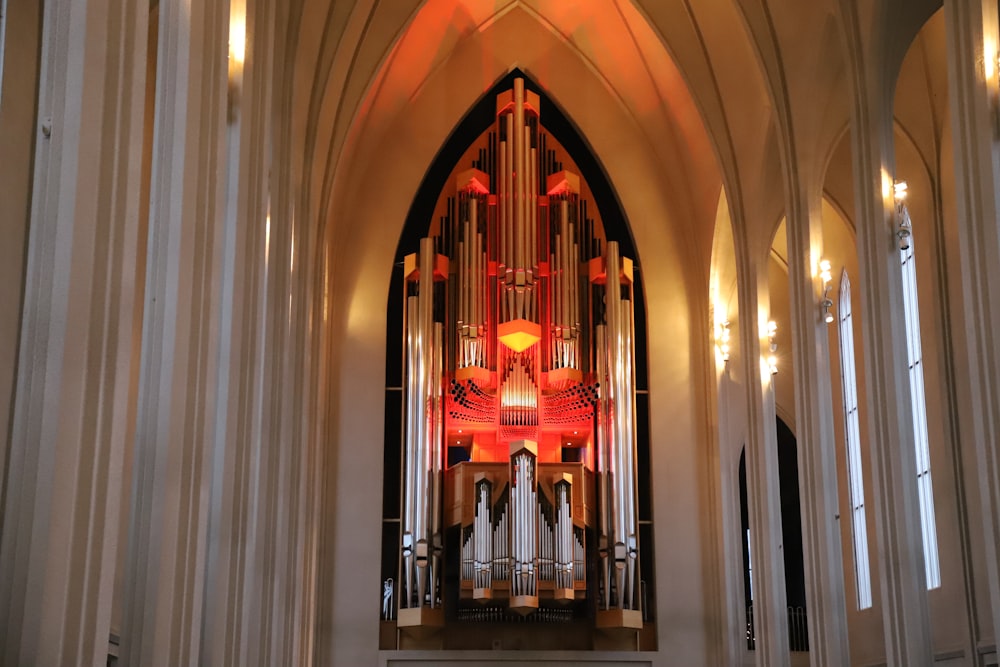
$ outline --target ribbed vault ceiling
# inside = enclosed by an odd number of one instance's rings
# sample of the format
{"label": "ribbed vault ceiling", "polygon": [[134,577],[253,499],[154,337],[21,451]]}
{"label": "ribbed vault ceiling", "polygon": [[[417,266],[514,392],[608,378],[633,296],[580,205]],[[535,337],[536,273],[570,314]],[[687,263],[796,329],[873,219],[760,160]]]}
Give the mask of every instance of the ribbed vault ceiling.
{"label": "ribbed vault ceiling", "polygon": [[[302,194],[298,205],[311,217],[335,225],[338,201],[350,193],[352,172],[375,151],[384,151],[380,159],[395,159],[384,143],[436,77],[445,77],[459,98],[485,91],[510,68],[520,67],[544,86],[582,130],[600,121],[589,117],[591,106],[612,105],[634,126],[663,170],[659,177],[671,200],[675,233],[683,247],[692,250],[700,274],[710,262],[716,214],[723,186],[731,203],[747,213],[742,223],[752,252],[763,258],[784,210],[788,174],[797,169],[818,189],[827,181],[847,184],[849,164],[842,146],[849,119],[851,95],[845,70],[838,4],[835,0],[700,0],[696,1],[621,0],[569,2],[562,0],[411,0],[338,2],[303,0],[294,4],[288,36],[294,46],[292,151]],[[866,49],[904,49],[939,3],[927,0],[895,7],[907,34],[880,41],[893,7],[877,7],[870,0],[857,3]],[[590,106],[565,95],[568,57],[576,60],[589,80]],[[926,100],[942,82],[929,82],[914,65],[907,94]],[[924,59],[941,56],[941,44],[925,39],[920,46]],[[926,132],[926,115],[912,118],[913,133]],[[847,193],[842,186],[838,204],[850,211]]]}

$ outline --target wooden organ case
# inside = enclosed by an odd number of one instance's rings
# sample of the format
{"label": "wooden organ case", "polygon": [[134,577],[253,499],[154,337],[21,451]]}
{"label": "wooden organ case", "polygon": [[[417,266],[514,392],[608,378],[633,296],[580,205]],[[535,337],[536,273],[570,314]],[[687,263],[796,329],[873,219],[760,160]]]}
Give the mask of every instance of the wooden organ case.
{"label": "wooden organ case", "polygon": [[[430,233],[405,260],[402,486],[398,572],[393,599],[399,646],[418,647],[431,636],[433,645],[475,647],[475,628],[500,626],[561,623],[576,640],[550,646],[540,639],[528,647],[594,648],[595,629],[617,639],[603,644],[613,648],[634,648],[643,620],[638,553],[633,266],[606,237],[585,181],[563,162],[571,160],[540,124],[538,97],[515,78],[513,88],[497,96],[494,126],[466,152],[471,168],[457,168],[440,198]],[[442,640],[439,635],[453,631],[467,639]]]}

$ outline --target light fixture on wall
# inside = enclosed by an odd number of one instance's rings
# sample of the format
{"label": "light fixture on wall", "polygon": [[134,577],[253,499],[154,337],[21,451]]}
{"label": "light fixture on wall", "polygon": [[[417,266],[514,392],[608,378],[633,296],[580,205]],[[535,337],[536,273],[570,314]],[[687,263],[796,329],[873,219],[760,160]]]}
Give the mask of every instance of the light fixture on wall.
{"label": "light fixture on wall", "polygon": [[912,231],[910,218],[904,202],[907,194],[908,187],[906,181],[898,180],[894,182],[893,191],[896,208],[896,235],[900,250],[904,251],[910,248],[910,238]]}
{"label": "light fixture on wall", "polygon": [[729,321],[725,321],[716,325],[715,338],[715,343],[723,362],[728,363],[730,356],[730,338],[731,334]]}
{"label": "light fixture on wall", "polygon": [[832,283],[831,264],[829,260],[823,259],[819,261],[820,277],[822,281],[823,295],[820,305],[823,321],[829,324],[834,321],[834,316],[832,310],[833,306],[833,302],[829,295],[831,289]]}
{"label": "light fixture on wall", "polygon": [[767,324],[767,332],[769,347],[769,355],[767,359],[767,364],[772,375],[776,374],[778,371],[776,354],[778,347],[776,340],[777,323],[773,320],[769,320]]}

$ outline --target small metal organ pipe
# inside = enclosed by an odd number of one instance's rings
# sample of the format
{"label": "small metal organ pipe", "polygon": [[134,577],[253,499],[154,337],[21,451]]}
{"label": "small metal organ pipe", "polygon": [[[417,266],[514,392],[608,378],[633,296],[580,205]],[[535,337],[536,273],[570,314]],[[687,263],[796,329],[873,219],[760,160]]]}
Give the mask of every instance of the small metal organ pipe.
{"label": "small metal organ pipe", "polygon": [[474,570],[474,588],[479,589],[490,589],[492,582],[493,550],[494,535],[492,530],[491,509],[491,485],[488,480],[479,480],[476,486],[476,501],[473,534],[473,541],[475,545]]}
{"label": "small metal organ pipe", "polygon": [[561,480],[555,486],[556,505],[555,546],[555,588],[560,589],[573,589],[574,569],[573,529],[571,513],[571,487],[569,481]]}
{"label": "small metal organ pipe", "polygon": [[534,486],[534,456],[525,449],[520,449],[512,458],[511,463],[514,481],[511,492],[511,505],[513,509],[514,520],[511,533],[511,541],[513,548],[511,592],[515,596],[536,596],[537,524],[537,495]]}

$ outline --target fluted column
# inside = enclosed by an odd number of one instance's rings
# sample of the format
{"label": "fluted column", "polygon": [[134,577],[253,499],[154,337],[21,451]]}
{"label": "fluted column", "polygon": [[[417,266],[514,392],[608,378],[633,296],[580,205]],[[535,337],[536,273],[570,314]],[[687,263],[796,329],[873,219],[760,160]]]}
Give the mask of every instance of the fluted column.
{"label": "fluted column", "polygon": [[978,489],[989,590],[982,593],[992,617],[993,642],[1000,638],[1000,439],[1000,335],[1000,310],[995,307],[996,286],[1000,283],[1000,134],[1000,80],[998,76],[998,19],[996,2],[954,2],[945,2],[949,86],[954,147],[956,195],[960,264],[956,269],[961,278],[963,318],[958,326],[965,331],[966,347],[971,423],[962,425],[969,430],[962,439],[966,461],[975,461],[975,470],[968,471],[967,479],[974,479]]}
{"label": "fluted column", "polygon": [[781,519],[774,381],[763,362],[768,346],[766,327],[769,304],[766,281],[762,268],[745,255],[750,251],[744,245],[740,251],[744,257],[738,257],[738,266],[745,267],[739,278],[738,293],[742,323],[740,330],[743,370],[746,381],[747,418],[746,467],[748,514],[751,552],[756,664],[769,667],[790,665],[790,661]]}
{"label": "fluted column", "polygon": [[146,283],[129,542],[126,568],[122,662],[129,666],[199,664],[200,656],[213,442],[217,426],[220,353],[219,344],[224,208],[224,135],[226,126],[228,1],[160,0],[159,24]]}
{"label": "fluted column", "polygon": [[[92,665],[106,662],[122,484],[122,469],[132,397],[133,321],[137,303],[136,272],[140,222],[140,174],[148,3],[87,2],[44,3],[29,235],[23,311],[0,554],[0,663],[7,665]],[[12,58],[4,64],[12,71],[19,62]]]}
{"label": "fluted column", "polygon": [[789,263],[790,323],[793,361],[798,451],[798,466],[810,656],[811,664],[835,667],[849,663],[848,638],[842,552],[838,519],[838,478],[833,423],[828,331],[819,307],[823,287],[816,274],[822,246],[822,225],[819,195],[797,190],[792,193],[786,225]]}
{"label": "fluted column", "polygon": [[[899,249],[894,231],[896,210],[892,199],[894,167],[892,108],[896,73],[869,66],[865,57],[887,59],[886,53],[866,54],[861,38],[862,31],[856,3],[842,0],[840,4],[844,24],[852,93],[852,155],[857,217],[856,225],[858,245],[867,402],[865,434],[870,444],[874,497],[872,503],[878,540],[878,570],[887,665],[905,666],[932,663],[931,639],[917,486],[911,394],[906,355],[904,316]],[[882,6],[875,12],[876,35],[890,20]]]}
{"label": "fluted column", "polygon": [[281,203],[287,198],[274,196],[271,191],[284,192],[276,183],[272,147],[276,84],[273,77],[275,42],[279,19],[273,0],[229,0],[230,48],[229,54],[225,176],[227,181],[222,246],[220,379],[216,394],[219,409],[213,441],[204,622],[201,663],[219,666],[297,664],[291,645],[304,629],[303,624],[286,625],[281,621],[293,614],[280,597],[297,591],[285,578],[289,559],[278,562],[278,555],[296,548],[297,541],[290,536],[299,528],[296,514],[287,504],[287,487],[278,483],[289,471],[286,456],[303,463],[289,436],[280,430],[280,416],[298,397],[293,380],[283,376],[286,357],[298,349],[282,335],[290,323],[287,273],[290,265],[289,216]]}

